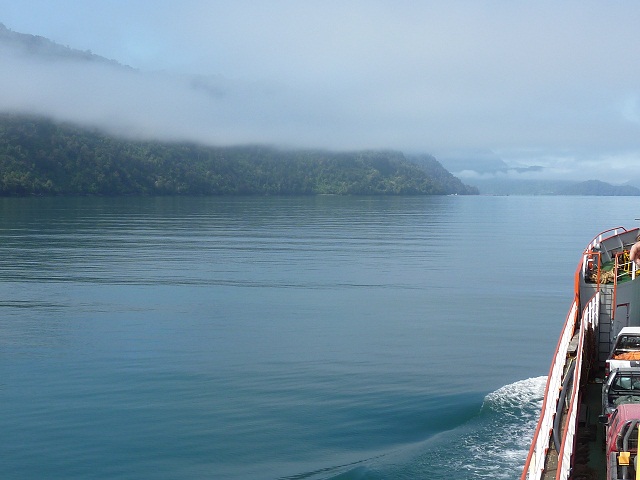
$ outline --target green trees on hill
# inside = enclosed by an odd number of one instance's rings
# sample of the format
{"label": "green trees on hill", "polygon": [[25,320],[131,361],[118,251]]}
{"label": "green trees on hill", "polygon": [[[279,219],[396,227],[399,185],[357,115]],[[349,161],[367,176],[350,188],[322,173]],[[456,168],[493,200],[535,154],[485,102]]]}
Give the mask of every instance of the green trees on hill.
{"label": "green trees on hill", "polygon": [[463,184],[435,161],[420,166],[407,160],[402,153],[387,151],[332,152],[311,150],[286,150],[257,146],[231,147],[208,147],[190,144],[167,143],[126,140],[44,119],[2,115],[0,119],[0,195],[228,195],[232,194],[287,195],[335,194],[354,195],[408,195],[477,194],[477,190]]}

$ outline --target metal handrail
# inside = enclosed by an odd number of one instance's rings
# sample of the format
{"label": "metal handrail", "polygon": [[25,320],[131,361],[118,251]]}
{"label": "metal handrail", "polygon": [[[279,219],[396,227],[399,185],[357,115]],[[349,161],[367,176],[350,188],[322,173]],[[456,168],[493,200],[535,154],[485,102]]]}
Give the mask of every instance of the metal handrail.
{"label": "metal handrail", "polygon": [[638,267],[635,262],[630,260],[629,256],[629,252],[630,251],[626,250],[622,252],[615,255],[616,262],[616,279],[620,279],[625,275],[630,275],[632,280],[635,279],[636,274]]}
{"label": "metal handrail", "polygon": [[628,231],[625,227],[620,226],[605,230],[600,233],[590,242],[585,250],[589,250],[593,248],[604,240],[603,236],[610,232],[614,233],[609,237],[614,237]]}
{"label": "metal handrail", "polygon": [[578,308],[577,300],[574,299],[563,328],[556,350],[555,356],[549,372],[545,391],[551,395],[544,395],[542,410],[533,438],[530,450],[521,476],[521,480],[528,480],[541,479],[544,468],[544,462],[552,429],[555,407],[560,394],[560,386],[562,382],[562,376],[566,364],[568,347],[576,327]]}
{"label": "metal handrail", "polygon": [[[583,256],[582,269],[583,275],[586,271],[589,256],[598,254],[599,257],[599,252],[597,250],[602,242],[608,238],[614,237],[621,234],[625,233],[629,231],[624,227],[620,226],[605,230],[597,235],[588,243],[583,252]],[[599,273],[600,261],[600,256],[598,259],[598,271]],[[604,236],[611,232],[613,233],[605,238]],[[599,285],[599,278],[598,283]]]}
{"label": "metal handrail", "polygon": [[599,294],[597,293],[589,302],[583,311],[582,320],[580,326],[579,340],[576,358],[576,363],[571,398],[568,409],[562,444],[559,454],[559,463],[556,475],[556,480],[566,480],[570,477],[571,471],[572,458],[575,444],[575,436],[578,410],[583,359],[582,355],[586,332],[587,327],[593,328],[596,324],[599,313]]}
{"label": "metal handrail", "polygon": [[[555,407],[560,395],[560,386],[568,358],[567,354],[569,342],[573,336],[577,320],[577,301],[574,301],[567,318],[554,358],[547,381],[546,392],[541,413],[532,441],[530,450],[522,473],[521,480],[539,480],[543,477],[545,460],[551,434],[555,412]],[[574,375],[572,392],[567,415],[567,425],[564,432],[561,449],[558,453],[558,467],[557,480],[568,480],[571,467],[571,458],[573,454],[573,443],[577,418],[580,378],[583,360],[582,355],[586,327],[594,325],[599,314],[599,306],[600,294],[596,293],[583,309],[583,320],[580,325],[578,348],[576,358],[576,371]]]}

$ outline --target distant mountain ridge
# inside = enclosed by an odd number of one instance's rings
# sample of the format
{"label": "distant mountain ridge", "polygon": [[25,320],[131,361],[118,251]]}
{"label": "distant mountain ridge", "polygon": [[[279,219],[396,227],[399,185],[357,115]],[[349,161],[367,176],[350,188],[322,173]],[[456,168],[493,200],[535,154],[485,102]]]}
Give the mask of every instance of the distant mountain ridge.
{"label": "distant mountain ridge", "polygon": [[486,152],[478,152],[477,157],[445,158],[439,160],[444,167],[470,184],[478,188],[481,194],[500,195],[577,195],[610,196],[635,196],[640,195],[640,189],[628,183],[624,185],[614,185],[598,180],[579,181],[518,178],[518,174],[544,173],[544,167],[540,166],[516,167],[510,167],[494,154]]}
{"label": "distant mountain ridge", "polygon": [[608,196],[640,196],[640,189],[629,185],[612,185],[608,183],[596,180],[589,180],[572,185],[556,193],[559,195],[585,195]]}
{"label": "distant mountain ridge", "polygon": [[598,196],[640,196],[640,189],[630,185],[614,185],[596,180],[592,180],[581,182],[562,180],[540,180],[518,179],[503,179],[499,178],[468,180],[465,181],[477,188],[481,194],[496,195],[575,195]]}
{"label": "distant mountain ridge", "polygon": [[9,29],[4,24],[0,23],[0,47],[13,51],[18,54],[42,60],[59,61],[69,60],[102,63],[127,69],[134,70],[128,66],[95,54],[90,51],[84,51],[63,46],[44,37],[16,32]]}

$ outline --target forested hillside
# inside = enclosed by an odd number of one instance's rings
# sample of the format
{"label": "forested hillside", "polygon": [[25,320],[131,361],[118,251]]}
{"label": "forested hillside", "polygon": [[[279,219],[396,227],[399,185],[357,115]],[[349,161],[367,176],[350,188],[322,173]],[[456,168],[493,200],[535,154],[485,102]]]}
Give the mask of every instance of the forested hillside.
{"label": "forested hillside", "polygon": [[477,190],[463,184],[433,159],[428,169],[408,161],[402,153],[386,151],[333,152],[310,150],[289,151],[259,146],[229,147],[207,147],[198,145],[126,140],[69,125],[59,124],[47,119],[8,115],[0,115],[0,195],[217,195],[240,194],[281,195],[343,194],[358,195],[419,195],[478,194]]}

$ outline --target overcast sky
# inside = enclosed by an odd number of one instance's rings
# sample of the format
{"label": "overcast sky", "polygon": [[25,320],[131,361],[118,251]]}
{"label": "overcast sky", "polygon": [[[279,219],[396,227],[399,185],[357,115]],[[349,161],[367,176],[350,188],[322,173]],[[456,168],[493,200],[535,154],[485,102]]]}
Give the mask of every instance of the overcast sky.
{"label": "overcast sky", "polygon": [[213,144],[266,143],[286,146],[337,149],[384,148],[435,154],[437,158],[497,156],[513,167],[540,165],[544,170],[526,174],[533,178],[602,179],[616,184],[640,176],[640,1],[389,1],[99,0],[0,0],[0,23],[16,32],[42,36],[71,48],[89,51],[133,67],[136,71],[49,62],[41,63],[0,51],[0,109],[22,109],[107,128],[122,133],[171,139],[188,139]]}

